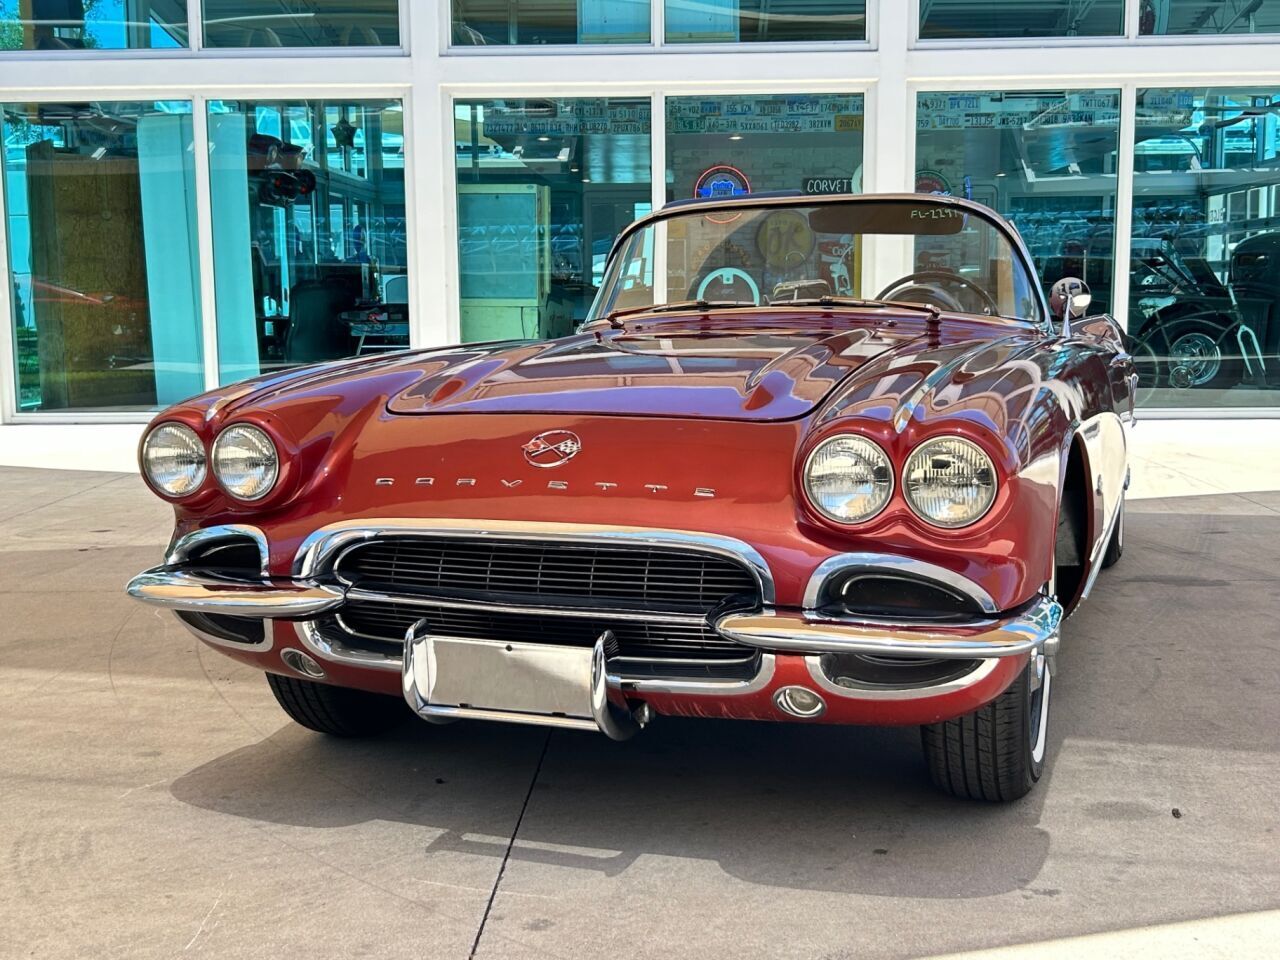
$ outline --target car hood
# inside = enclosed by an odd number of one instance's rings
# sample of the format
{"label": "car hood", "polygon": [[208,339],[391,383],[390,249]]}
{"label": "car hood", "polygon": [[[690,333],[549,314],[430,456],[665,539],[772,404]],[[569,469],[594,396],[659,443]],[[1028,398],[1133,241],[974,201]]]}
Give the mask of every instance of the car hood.
{"label": "car hood", "polygon": [[[945,340],[937,327],[927,332],[922,320],[878,318],[864,321],[836,315],[818,323],[809,318],[793,322],[772,318],[769,323],[665,320],[579,335],[554,341],[522,343],[487,352],[419,358],[423,376],[390,399],[388,408],[393,414],[412,415],[459,413],[539,413],[656,416],[764,421],[786,420],[806,416],[840,385],[873,359],[937,347]],[[991,324],[980,324],[979,340],[1000,335]],[[974,330],[951,332],[951,338],[974,339]]]}

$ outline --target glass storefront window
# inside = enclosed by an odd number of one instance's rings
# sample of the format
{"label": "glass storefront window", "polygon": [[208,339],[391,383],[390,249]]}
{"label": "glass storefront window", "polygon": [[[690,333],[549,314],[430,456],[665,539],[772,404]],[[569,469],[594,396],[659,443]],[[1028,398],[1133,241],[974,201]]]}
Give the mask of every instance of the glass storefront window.
{"label": "glass storefront window", "polygon": [[452,0],[452,43],[456,46],[510,45],[560,45],[621,43],[641,44],[650,42],[650,0]]}
{"label": "glass storefront window", "polygon": [[2,104],[7,227],[19,412],[70,410],[145,411],[180,400],[203,389],[191,104],[172,102]]}
{"label": "glass storefront window", "polygon": [[455,125],[462,340],[467,341],[564,336],[584,319],[602,278],[605,261],[614,240],[623,227],[651,210],[650,154],[651,106],[647,97],[456,101]]}
{"label": "glass storefront window", "polygon": [[19,50],[109,50],[114,49],[179,48],[188,46],[187,0],[41,0],[0,0],[0,51]]}
{"label": "glass storefront window", "polygon": [[[205,46],[221,48],[329,47],[393,47],[401,45],[398,0],[325,0],[321,3],[264,3],[260,0],[203,0],[203,29]],[[424,5],[423,13],[427,13],[430,5]]]}
{"label": "glass storefront window", "polygon": [[1140,376],[1139,403],[1158,407],[1260,406],[1280,403],[1280,88],[1206,88],[1138,89],[1128,329]]}
{"label": "glass storefront window", "polygon": [[991,0],[920,0],[920,38],[924,40],[964,39],[969,38],[998,39],[1123,36],[1124,0]]}
{"label": "glass storefront window", "polygon": [[1198,35],[1263,34],[1280,32],[1280,0],[1233,0],[1229,2],[1208,2],[1204,0],[1140,0],[1139,17],[1139,31],[1141,35]]}
{"label": "glass storefront window", "polygon": [[[1012,92],[920,93],[917,102],[916,191],[965,197],[986,204],[1012,220],[1025,240],[1046,290],[1063,276],[1079,276],[1091,286],[1094,312],[1110,312],[1112,299],[1114,230],[1117,176],[1119,92],[1115,90],[1041,90]],[[917,262],[916,269],[929,269],[940,265]]]}
{"label": "glass storefront window", "polygon": [[858,193],[861,189],[863,158],[863,124],[864,98],[862,94],[769,94],[678,97],[666,98],[667,200],[781,190],[799,190],[804,193]]}
{"label": "glass storefront window", "polygon": [[409,343],[403,117],[401,101],[303,102],[211,101],[208,115],[220,379],[226,383],[276,368],[404,347]]}
{"label": "glass storefront window", "polygon": [[721,0],[665,0],[665,36],[668,43],[695,42],[793,42],[816,41],[861,41],[866,39],[866,0]]}
{"label": "glass storefront window", "polygon": [[[674,97],[666,98],[666,200],[788,190],[812,194],[860,193],[863,180],[863,94],[787,94]],[[824,239],[821,254],[823,276],[835,294],[859,295],[860,279],[852,244],[837,237]],[[742,251],[744,261],[763,254],[759,249]]]}

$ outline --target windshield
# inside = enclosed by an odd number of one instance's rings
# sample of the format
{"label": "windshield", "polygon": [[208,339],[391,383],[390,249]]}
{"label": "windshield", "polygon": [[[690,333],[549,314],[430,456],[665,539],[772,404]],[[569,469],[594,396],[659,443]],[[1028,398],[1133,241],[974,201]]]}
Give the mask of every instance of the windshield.
{"label": "windshield", "polygon": [[[718,207],[701,205],[654,220],[628,234],[609,265],[588,320],[654,308],[709,308],[726,306],[873,300],[931,305],[947,311],[1039,321],[1043,318],[1034,280],[1004,227],[972,210],[922,196],[918,198],[814,200],[810,203],[735,202]],[[868,266],[878,264],[874,280]],[[885,262],[899,265],[886,271]]]}

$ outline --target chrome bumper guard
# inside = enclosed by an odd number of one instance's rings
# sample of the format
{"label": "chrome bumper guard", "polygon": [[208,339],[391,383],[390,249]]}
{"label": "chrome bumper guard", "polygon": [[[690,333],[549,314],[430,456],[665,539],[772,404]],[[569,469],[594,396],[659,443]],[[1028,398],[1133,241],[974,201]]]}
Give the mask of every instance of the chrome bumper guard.
{"label": "chrome bumper guard", "polygon": [[855,621],[823,617],[815,611],[796,613],[768,610],[762,612],[725,615],[714,626],[724,636],[747,645],[770,650],[803,653],[823,652],[868,654],[888,657],[952,659],[980,659],[1019,656],[1034,652],[1056,653],[1063,609],[1055,599],[1041,595],[1025,610],[1013,616],[958,624],[910,626],[894,622]]}
{"label": "chrome bumper guard", "polygon": [[146,603],[181,612],[213,613],[244,617],[302,619],[310,618],[341,606],[345,600],[345,592],[342,588],[304,579],[272,578],[248,580],[201,571],[161,566],[146,571],[133,578],[125,588],[131,597]]}
{"label": "chrome bumper guard", "polygon": [[591,648],[532,643],[520,643],[426,635],[423,620],[407,631],[402,671],[403,697],[420,718],[437,723],[466,718],[603,732],[613,740],[627,740],[644,725],[647,708],[634,714],[610,703],[605,648],[612,638],[606,631]]}

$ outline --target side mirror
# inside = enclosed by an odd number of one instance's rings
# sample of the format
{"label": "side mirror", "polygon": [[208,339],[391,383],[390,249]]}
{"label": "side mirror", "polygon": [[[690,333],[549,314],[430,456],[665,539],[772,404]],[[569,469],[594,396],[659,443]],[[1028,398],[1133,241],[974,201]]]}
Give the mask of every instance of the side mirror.
{"label": "side mirror", "polygon": [[1092,298],[1088,285],[1081,279],[1073,277],[1066,277],[1056,282],[1051,289],[1050,302],[1050,309],[1054,318],[1065,325],[1072,319],[1083,317],[1091,304]]}

